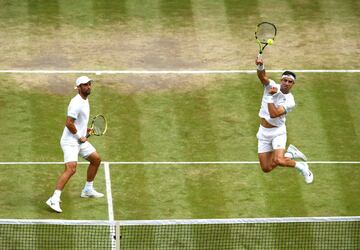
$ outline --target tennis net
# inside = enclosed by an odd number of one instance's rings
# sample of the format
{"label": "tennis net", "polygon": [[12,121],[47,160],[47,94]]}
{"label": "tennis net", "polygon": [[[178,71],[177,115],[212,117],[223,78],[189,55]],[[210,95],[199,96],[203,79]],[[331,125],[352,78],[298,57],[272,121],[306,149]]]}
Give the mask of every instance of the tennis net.
{"label": "tennis net", "polygon": [[225,250],[252,249],[329,249],[360,249],[360,216],[353,217],[319,217],[285,218],[227,219],[177,220],[142,220],[109,222],[105,221],[59,221],[39,220],[35,221],[23,220],[0,220],[0,249],[141,249],[201,249]]}
{"label": "tennis net", "polygon": [[28,250],[51,249],[76,249],[93,250],[110,249],[116,249],[115,228],[116,228],[115,224],[108,221],[83,221],[61,220],[0,220],[0,249]]}

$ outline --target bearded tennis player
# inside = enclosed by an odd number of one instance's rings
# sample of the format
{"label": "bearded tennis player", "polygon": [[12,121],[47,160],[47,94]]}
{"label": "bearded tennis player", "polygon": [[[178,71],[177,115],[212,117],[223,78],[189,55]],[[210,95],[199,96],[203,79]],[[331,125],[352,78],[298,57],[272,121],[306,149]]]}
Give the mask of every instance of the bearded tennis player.
{"label": "bearded tennis player", "polygon": [[94,197],[95,198],[103,197],[103,194],[96,191],[93,186],[93,182],[101,162],[100,157],[96,150],[87,139],[86,135],[88,131],[87,125],[89,120],[90,108],[88,98],[91,92],[92,80],[86,76],[82,76],[76,79],[76,85],[75,89],[79,92],[76,96],[72,98],[68,107],[66,123],[60,142],[64,155],[65,169],[57,181],[54,193],[46,202],[49,207],[59,213],[63,212],[60,206],[60,196],[66,184],[72,176],[75,174],[79,155],[90,162],[87,171],[87,180],[85,186],[79,197],[88,198]]}
{"label": "bearded tennis player", "polygon": [[290,91],[294,85],[296,80],[296,74],[290,71],[283,72],[280,80],[281,84],[278,84],[274,81],[268,78],[265,69],[263,59],[259,57],[255,61],[257,68],[257,75],[264,88],[260,111],[259,110],[260,124],[257,134],[258,144],[258,156],[261,168],[266,173],[270,172],[278,166],[298,169],[303,176],[307,184],[313,183],[313,174],[309,168],[306,156],[293,145],[290,145],[286,151],[287,131],[285,123],[287,114],[292,111],[295,106],[295,102],[294,97]]}

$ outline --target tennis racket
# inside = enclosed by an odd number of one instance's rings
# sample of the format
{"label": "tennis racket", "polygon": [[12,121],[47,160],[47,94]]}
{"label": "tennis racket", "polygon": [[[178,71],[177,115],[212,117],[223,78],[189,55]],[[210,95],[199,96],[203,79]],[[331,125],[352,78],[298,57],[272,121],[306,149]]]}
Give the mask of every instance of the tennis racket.
{"label": "tennis racket", "polygon": [[259,45],[259,53],[258,57],[261,58],[261,56],[266,46],[269,45],[269,41],[271,43],[270,46],[274,40],[277,33],[277,29],[275,25],[269,22],[262,22],[258,24],[256,28],[255,35],[256,40]]}
{"label": "tennis racket", "polygon": [[92,120],[91,124],[90,131],[87,135],[86,137],[88,138],[93,135],[97,136],[101,136],[105,134],[107,130],[107,122],[106,118],[102,115],[96,115]]}

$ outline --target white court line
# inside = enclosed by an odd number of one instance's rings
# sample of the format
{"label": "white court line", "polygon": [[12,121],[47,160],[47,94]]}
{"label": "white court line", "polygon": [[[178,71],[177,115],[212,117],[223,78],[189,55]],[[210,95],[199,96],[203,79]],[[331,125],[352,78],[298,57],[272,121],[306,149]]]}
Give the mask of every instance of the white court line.
{"label": "white court line", "polygon": [[[28,74],[94,74],[98,75],[105,74],[255,74],[257,70],[37,70],[39,69],[31,70],[17,70],[14,69],[10,70],[0,70],[0,73],[5,73]],[[289,69],[292,71],[299,73],[360,73],[360,69]],[[279,69],[271,70],[267,69],[267,72],[280,73],[284,71]]]}
{"label": "white court line", "polygon": [[[210,161],[208,162],[109,162],[109,164],[118,165],[254,165],[254,164],[258,165],[260,163],[257,161]],[[306,163],[313,164],[360,164],[360,161],[309,161]]]}
{"label": "white court line", "polygon": [[[106,162],[107,164],[118,165],[235,165],[233,164],[240,165],[246,165],[259,164],[259,161],[212,161],[194,162],[190,162],[180,161],[176,162],[172,161],[147,162],[142,162]],[[0,162],[0,165],[57,165],[64,164],[64,162]],[[313,164],[322,164],[326,165],[331,164],[360,164],[360,161],[309,161],[306,163]],[[88,164],[88,162],[78,162],[78,164]]]}
{"label": "white court line", "polygon": [[107,162],[103,162],[104,168],[105,177],[106,189],[107,198],[108,206],[108,213],[109,221],[112,222],[114,221],[113,202],[112,199],[111,182],[110,174],[109,163]]}
{"label": "white court line", "polygon": [[316,222],[360,222],[360,216],[335,216],[333,217],[289,217],[267,218],[242,218],[220,219],[183,219],[161,220],[125,220],[119,221],[121,225],[166,225],[171,225],[202,224],[238,224],[261,223],[283,223]]}
{"label": "white court line", "polygon": [[[105,179],[106,187],[106,194],[108,206],[108,215],[109,221],[110,223],[114,222],[113,202],[112,197],[111,181],[110,174],[109,163],[107,162],[103,162],[104,168]],[[117,245],[116,242],[116,226],[111,226],[110,234],[110,238],[112,242],[112,250],[115,250]]]}

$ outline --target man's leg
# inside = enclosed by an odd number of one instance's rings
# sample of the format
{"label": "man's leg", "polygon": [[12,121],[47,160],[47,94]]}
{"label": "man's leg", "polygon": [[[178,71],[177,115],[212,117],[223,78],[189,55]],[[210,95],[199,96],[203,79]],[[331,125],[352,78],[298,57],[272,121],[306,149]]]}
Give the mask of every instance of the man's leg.
{"label": "man's leg", "polygon": [[90,163],[88,167],[87,174],[87,181],[89,182],[93,181],[96,175],[101,162],[101,159],[98,153],[95,151],[86,158]]}
{"label": "man's leg", "polygon": [[57,183],[56,184],[56,188],[54,189],[62,191],[64,188],[64,187],[71,177],[73,175],[76,173],[77,162],[68,162],[66,163],[65,164],[65,169],[61,176],[58,179]]}
{"label": "man's leg", "polygon": [[60,196],[62,191],[67,183],[73,174],[74,175],[76,172],[77,162],[68,162],[66,163],[65,164],[65,169],[61,176],[58,178],[55,189],[54,194],[48,199],[46,203],[54,210],[57,212],[61,213],[63,211],[60,207]]}
{"label": "man's leg", "polygon": [[258,153],[259,162],[261,167],[264,173],[265,171],[266,173],[271,171],[277,166],[273,164],[274,151],[270,152]]}
{"label": "man's leg", "polygon": [[86,198],[94,197],[95,198],[103,197],[105,195],[104,194],[97,192],[93,187],[93,182],[96,176],[99,167],[101,162],[101,159],[98,153],[95,151],[85,158],[90,162],[88,167],[87,174],[87,181],[85,186],[81,194],[81,197]]}
{"label": "man's leg", "polygon": [[296,164],[296,162],[290,158],[284,156],[285,152],[285,149],[275,149],[274,151],[273,164],[277,166],[287,167],[291,167],[294,168]]}
{"label": "man's leg", "polygon": [[313,175],[309,168],[308,164],[306,162],[296,161],[290,158],[284,156],[285,154],[285,149],[276,149],[274,152],[274,164],[284,167],[290,167],[298,169],[304,177],[305,178],[305,182],[309,184],[313,182]]}

